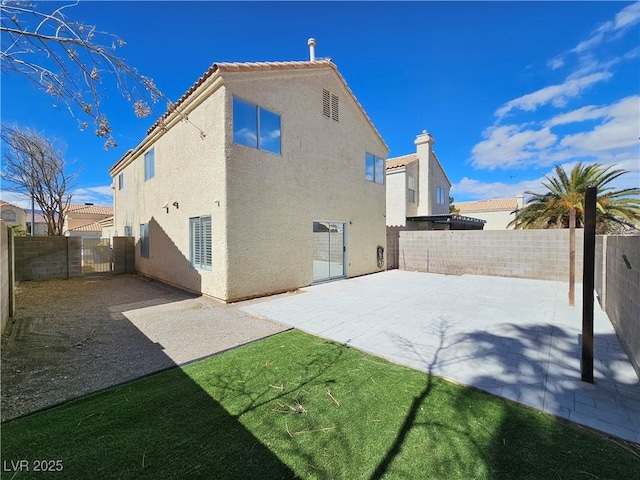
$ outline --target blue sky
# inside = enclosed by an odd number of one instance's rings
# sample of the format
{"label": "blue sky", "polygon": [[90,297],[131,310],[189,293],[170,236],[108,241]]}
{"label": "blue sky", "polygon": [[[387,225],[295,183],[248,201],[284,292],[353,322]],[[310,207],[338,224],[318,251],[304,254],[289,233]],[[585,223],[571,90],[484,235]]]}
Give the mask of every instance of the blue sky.
{"label": "blue sky", "polygon": [[[228,2],[82,2],[66,11],[69,18],[119,36],[127,42],[118,53],[141,73],[152,78],[167,97],[175,101],[216,61],[275,61],[308,59],[307,38],[315,37],[317,57],[331,57],[391,149],[389,157],[415,152],[414,136],[427,129],[436,140],[435,150],[453,185],[452,194],[458,201],[510,197],[528,190],[543,191],[539,181],[558,164],[570,167],[579,161],[615,164],[630,171],[616,186],[640,186],[640,2]],[[108,77],[104,79],[103,106],[111,121],[118,147],[105,152],[104,141],[78,129],[77,122],[65,110],[52,107],[52,98],[19,76],[2,74],[2,123],[33,128],[64,143],[70,169],[81,169],[73,202],[111,203],[109,167],[144,138],[145,132],[161,112],[144,119],[135,118],[131,104],[123,100]],[[23,204],[20,200],[3,190],[2,199]],[[48,10],[59,4],[41,1],[40,8]]]}

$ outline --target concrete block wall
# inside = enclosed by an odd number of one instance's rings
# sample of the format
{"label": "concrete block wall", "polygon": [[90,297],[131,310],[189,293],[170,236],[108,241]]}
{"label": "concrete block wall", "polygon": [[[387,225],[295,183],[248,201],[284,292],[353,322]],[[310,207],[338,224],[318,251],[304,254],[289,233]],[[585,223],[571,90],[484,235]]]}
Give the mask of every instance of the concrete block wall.
{"label": "concrete block wall", "polygon": [[113,240],[113,271],[115,274],[128,273],[135,273],[135,241],[134,237],[113,237],[112,242]]}
{"label": "concrete block wall", "polygon": [[400,266],[398,265],[399,245],[399,229],[394,227],[387,227],[386,250],[385,254],[387,259],[387,270],[396,269]]}
{"label": "concrete block wall", "polygon": [[15,237],[15,269],[16,281],[31,280],[39,280],[53,278],[64,278],[81,276],[82,272],[81,252],[82,253],[81,237],[48,236],[50,237]]}
{"label": "concrete block wall", "polygon": [[605,291],[604,296],[606,300],[602,306],[610,319],[622,344],[640,378],[640,236],[608,236],[605,243],[606,261],[602,285]]}
{"label": "concrete block wall", "polygon": [[0,332],[4,333],[5,329],[9,323],[9,318],[13,316],[15,303],[14,276],[13,235],[13,230],[7,226],[5,222],[0,220],[0,316]]}
{"label": "concrete block wall", "polygon": [[[476,231],[400,231],[399,236],[399,245],[398,260],[400,269],[445,274],[468,274],[525,278],[560,281],[569,281],[569,229],[548,230]],[[576,282],[581,284],[583,255],[583,230],[576,230]]]}

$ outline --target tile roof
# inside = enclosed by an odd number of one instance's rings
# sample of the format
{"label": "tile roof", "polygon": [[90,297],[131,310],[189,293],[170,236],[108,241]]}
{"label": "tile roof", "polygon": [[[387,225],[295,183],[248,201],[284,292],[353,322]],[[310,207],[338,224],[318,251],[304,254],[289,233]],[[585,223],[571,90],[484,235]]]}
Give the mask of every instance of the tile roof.
{"label": "tile roof", "polygon": [[[43,214],[39,213],[36,210],[34,213],[34,223],[47,223],[47,221]],[[27,216],[27,223],[31,223],[31,210],[25,210],[25,212]]]}
{"label": "tile roof", "polygon": [[[228,72],[251,72],[331,68],[338,77],[360,111],[373,130],[384,147],[388,150],[388,146],[364,109],[333,62],[329,58],[312,61],[259,62],[225,62],[215,63],[174,103],[168,109],[146,132],[148,137],[157,129],[162,127],[164,123],[172,114],[177,109],[209,79],[217,74]],[[145,138],[137,147],[126,152],[109,170],[113,175],[119,165],[123,164],[127,158],[133,155],[145,142]]]}
{"label": "tile roof", "polygon": [[321,68],[330,67],[337,71],[335,65],[329,60],[318,60],[314,61],[263,62],[220,62],[212,64],[206,72],[174,103],[170,107],[147,131],[148,136],[153,130],[162,125],[165,120],[192,94],[209,78],[213,76],[218,72],[245,72],[268,71],[309,68]]}
{"label": "tile roof", "polygon": [[113,215],[113,207],[111,206],[87,205],[79,204],[70,204],[66,212],[67,214],[72,213],[93,214],[109,216]]}
{"label": "tile roof", "polygon": [[[260,62],[220,62],[212,64],[206,72],[175,102],[167,110],[147,131],[147,138],[158,128],[164,126],[164,121],[209,79],[219,73],[230,72],[253,72],[268,71],[331,68],[338,77],[360,111],[384,147],[388,150],[388,146],[364,109],[331,59],[327,58],[310,61],[282,61]],[[145,142],[145,137],[135,149],[128,150],[109,170],[110,174],[114,174],[117,168],[125,162],[127,158],[133,156],[135,151],[141,148]]]}
{"label": "tile roof", "polygon": [[504,210],[515,211],[518,207],[518,202],[516,198],[506,198],[504,199],[496,199],[466,202],[456,202],[455,206],[459,211],[460,213],[479,212]]}
{"label": "tile roof", "polygon": [[93,222],[73,228],[69,229],[70,232],[86,232],[101,233],[102,231],[102,226],[97,222]]}
{"label": "tile roof", "polygon": [[21,210],[25,210],[20,207],[16,205],[10,203],[3,200],[0,200],[0,206],[6,206],[16,208]]}
{"label": "tile roof", "polygon": [[414,154],[410,154],[402,156],[391,158],[386,160],[385,169],[388,170],[401,167],[406,166],[413,162],[417,161],[417,156],[414,152]]}

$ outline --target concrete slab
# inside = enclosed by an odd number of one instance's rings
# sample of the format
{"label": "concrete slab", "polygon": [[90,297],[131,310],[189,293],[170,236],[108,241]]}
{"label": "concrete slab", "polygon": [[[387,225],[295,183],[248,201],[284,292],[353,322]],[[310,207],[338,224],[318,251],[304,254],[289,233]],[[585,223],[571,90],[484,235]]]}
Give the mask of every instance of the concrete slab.
{"label": "concrete slab", "polygon": [[596,306],[594,322],[594,385],[580,380],[581,285],[577,285],[576,306],[569,307],[567,283],[469,275],[453,276],[392,270],[378,274],[316,285],[302,289],[302,293],[240,304],[242,311],[289,325],[312,334],[352,346],[399,363],[495,394],[624,439],[640,443],[640,383],[605,313]]}

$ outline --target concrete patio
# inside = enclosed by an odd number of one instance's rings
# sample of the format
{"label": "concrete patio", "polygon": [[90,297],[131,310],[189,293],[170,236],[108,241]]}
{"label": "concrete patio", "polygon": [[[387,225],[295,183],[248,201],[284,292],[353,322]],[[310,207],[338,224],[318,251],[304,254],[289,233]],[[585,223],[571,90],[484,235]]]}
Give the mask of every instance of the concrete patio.
{"label": "concrete patio", "polygon": [[471,275],[453,276],[393,270],[377,274],[316,285],[302,289],[300,293],[241,303],[242,311],[289,325],[306,332],[352,346],[401,364],[450,379],[631,441],[640,443],[640,382],[624,351],[605,313],[595,306],[595,322],[594,385],[580,380],[581,285],[576,286],[576,306],[568,307],[567,283]]}

